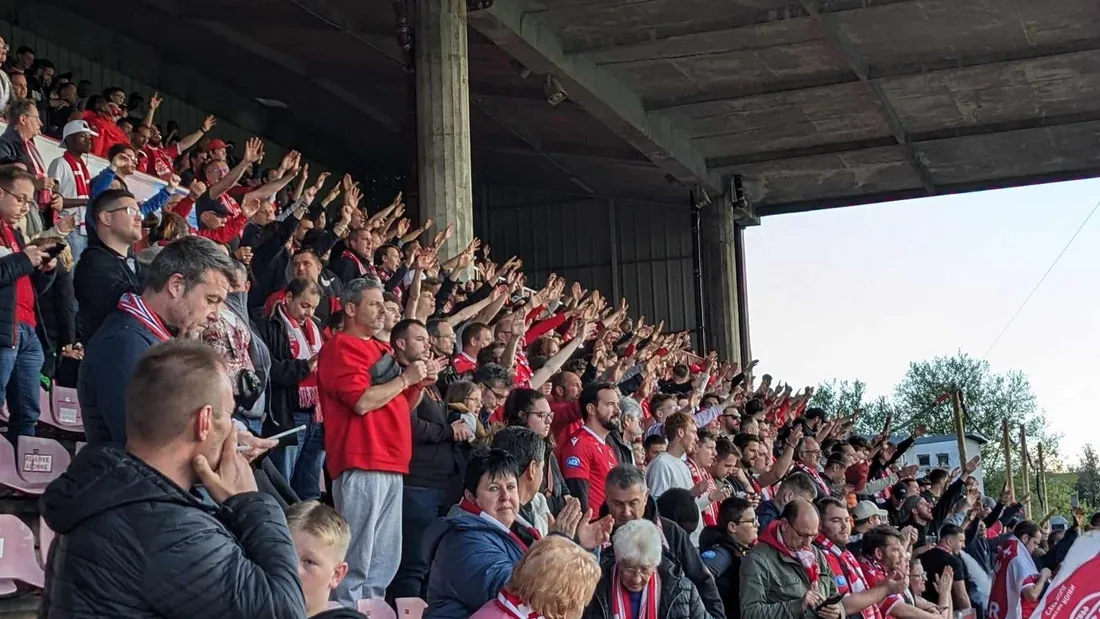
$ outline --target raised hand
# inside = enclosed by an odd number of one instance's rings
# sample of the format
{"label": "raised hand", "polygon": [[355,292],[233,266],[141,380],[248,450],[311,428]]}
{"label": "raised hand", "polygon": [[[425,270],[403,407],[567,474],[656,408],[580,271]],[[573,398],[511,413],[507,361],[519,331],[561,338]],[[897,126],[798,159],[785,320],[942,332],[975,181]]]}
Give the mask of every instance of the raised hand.
{"label": "raised hand", "polygon": [[251,137],[246,142],[244,152],[243,159],[249,163],[256,163],[262,160],[264,156],[264,143],[259,137]]}
{"label": "raised hand", "polygon": [[216,123],[216,117],[213,115],[207,115],[203,121],[201,127],[203,132],[206,133],[210,131],[215,127]]}
{"label": "raised hand", "polygon": [[157,110],[161,104],[163,100],[159,93],[155,92],[150,98],[148,104],[151,110]]}

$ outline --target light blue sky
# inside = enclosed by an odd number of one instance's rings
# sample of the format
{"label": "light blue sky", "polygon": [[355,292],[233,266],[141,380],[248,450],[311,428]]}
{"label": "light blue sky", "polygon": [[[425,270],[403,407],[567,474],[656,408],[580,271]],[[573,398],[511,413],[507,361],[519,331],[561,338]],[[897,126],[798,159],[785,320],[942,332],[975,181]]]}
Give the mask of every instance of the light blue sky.
{"label": "light blue sky", "polygon": [[[832,378],[864,380],[871,395],[889,394],[912,361],[962,351],[980,358],[1100,197],[1100,179],[922,199],[766,218],[745,233],[752,349],[763,370],[800,387]],[[995,371],[1017,369],[1025,372],[1053,430],[1062,434],[1062,455],[1073,462],[1086,442],[1100,446],[1100,419],[1095,396],[1100,387],[1100,212],[1093,217],[988,358]]]}

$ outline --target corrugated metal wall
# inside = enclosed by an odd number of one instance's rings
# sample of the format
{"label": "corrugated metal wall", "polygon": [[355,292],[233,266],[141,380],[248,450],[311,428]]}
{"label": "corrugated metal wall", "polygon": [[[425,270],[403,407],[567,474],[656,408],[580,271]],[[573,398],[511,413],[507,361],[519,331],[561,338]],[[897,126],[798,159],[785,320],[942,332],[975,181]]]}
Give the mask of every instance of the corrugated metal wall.
{"label": "corrugated metal wall", "polygon": [[523,188],[482,185],[475,191],[475,228],[477,235],[491,245],[493,257],[499,262],[514,254],[524,259],[524,270],[532,285],[541,285],[551,272],[580,281],[586,288],[599,290],[605,295],[626,297],[630,304],[632,316],[645,315],[648,321],[664,319],[669,330],[694,330],[696,325],[692,272],[690,215],[687,208],[668,204],[580,197]]}

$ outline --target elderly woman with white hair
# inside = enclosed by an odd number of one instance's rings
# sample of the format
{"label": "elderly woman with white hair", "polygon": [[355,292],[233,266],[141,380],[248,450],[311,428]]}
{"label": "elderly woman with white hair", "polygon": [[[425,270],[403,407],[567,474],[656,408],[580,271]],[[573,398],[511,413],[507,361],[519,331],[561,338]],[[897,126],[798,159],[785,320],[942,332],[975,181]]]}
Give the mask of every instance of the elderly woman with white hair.
{"label": "elderly woman with white hair", "polygon": [[594,595],[584,614],[584,619],[710,619],[697,590],[676,565],[663,556],[662,533],[653,522],[643,519],[627,522],[617,530],[612,539],[615,560],[604,564],[601,578]]}

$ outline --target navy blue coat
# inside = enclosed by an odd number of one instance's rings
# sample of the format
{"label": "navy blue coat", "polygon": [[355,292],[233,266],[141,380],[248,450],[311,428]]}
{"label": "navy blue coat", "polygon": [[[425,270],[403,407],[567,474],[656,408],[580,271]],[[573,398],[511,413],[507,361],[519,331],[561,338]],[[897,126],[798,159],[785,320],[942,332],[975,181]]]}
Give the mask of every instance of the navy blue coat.
{"label": "navy blue coat", "polygon": [[125,409],[125,395],[128,383],[138,361],[145,352],[159,341],[153,333],[135,318],[126,313],[115,310],[106,319],[88,343],[78,379],[78,393],[86,439],[90,445],[105,445],[124,446],[126,442]]}
{"label": "navy blue coat", "polygon": [[425,532],[425,549],[430,567],[426,600],[428,606],[423,619],[467,619],[484,604],[498,595],[510,578],[513,568],[525,554],[525,549],[502,527],[456,507],[452,508],[447,517],[436,521]]}

